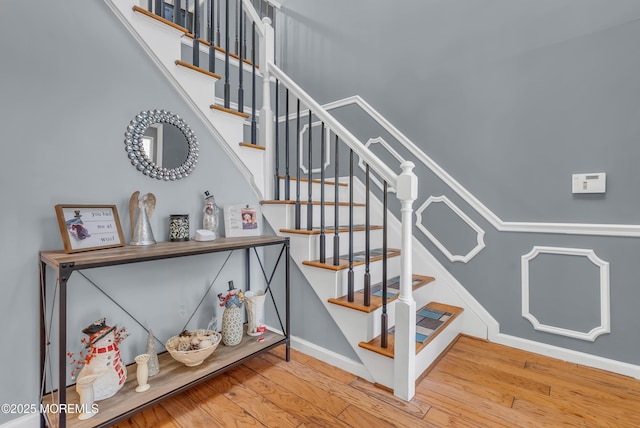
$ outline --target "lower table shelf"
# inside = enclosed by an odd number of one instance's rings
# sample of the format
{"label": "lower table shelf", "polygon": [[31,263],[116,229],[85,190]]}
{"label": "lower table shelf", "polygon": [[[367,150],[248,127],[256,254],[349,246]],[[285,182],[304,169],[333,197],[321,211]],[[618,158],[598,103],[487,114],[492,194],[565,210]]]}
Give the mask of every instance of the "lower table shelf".
{"label": "lower table shelf", "polygon": [[[70,427],[96,427],[109,426],[129,416],[174,394],[187,389],[199,382],[213,377],[217,374],[241,363],[245,360],[281,344],[286,344],[287,338],[283,335],[268,331],[261,336],[264,340],[245,335],[240,345],[229,347],[220,344],[213,354],[199,366],[189,367],[175,360],[166,352],[158,355],[160,371],[157,375],[149,378],[150,389],[140,393],[134,391],[137,385],[136,374],[136,363],[127,366],[127,380],[124,386],[112,397],[97,402],[99,412],[91,418],[86,420],[78,420],[79,414],[67,413],[66,424]],[[67,387],[67,405],[79,405],[79,397],[74,386]],[[49,413],[48,418],[49,426],[58,427],[58,415]],[[50,393],[43,398],[43,404],[52,404],[52,398]]]}

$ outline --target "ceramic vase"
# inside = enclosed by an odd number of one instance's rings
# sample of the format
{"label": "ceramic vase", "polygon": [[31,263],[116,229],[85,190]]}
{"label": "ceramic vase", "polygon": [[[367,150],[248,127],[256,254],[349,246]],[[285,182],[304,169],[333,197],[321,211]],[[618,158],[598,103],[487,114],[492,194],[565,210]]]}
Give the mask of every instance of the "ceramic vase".
{"label": "ceramic vase", "polygon": [[237,345],[241,342],[243,333],[243,314],[241,308],[235,305],[230,306],[225,308],[222,318],[222,341],[225,346],[233,346]]}
{"label": "ceramic vase", "polygon": [[93,410],[94,398],[93,383],[96,379],[97,375],[88,375],[78,380],[76,384],[76,389],[80,397],[80,401],[82,412],[78,417],[78,419],[83,420],[88,419],[94,416],[97,412]]}
{"label": "ceramic vase", "polygon": [[251,336],[258,336],[262,335],[265,329],[264,322],[264,308],[265,296],[264,291],[260,290],[255,292],[251,291],[247,291],[244,295],[248,321],[247,334]]}
{"label": "ceramic vase", "polygon": [[136,374],[138,385],[135,389],[136,392],[143,392],[148,390],[151,386],[147,383],[148,379],[148,363],[150,358],[150,354],[141,354],[135,357],[135,359],[137,366]]}

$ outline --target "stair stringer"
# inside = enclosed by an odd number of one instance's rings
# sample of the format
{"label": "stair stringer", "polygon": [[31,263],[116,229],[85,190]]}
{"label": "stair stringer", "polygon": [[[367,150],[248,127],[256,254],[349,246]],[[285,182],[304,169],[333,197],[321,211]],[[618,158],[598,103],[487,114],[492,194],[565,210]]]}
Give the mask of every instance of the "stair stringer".
{"label": "stair stringer", "polygon": [[138,4],[133,0],[104,0],[173,86],[213,135],[227,155],[247,180],[259,199],[264,199],[264,155],[262,150],[254,150],[241,147],[239,143],[243,140],[244,118],[239,116],[210,109],[215,99],[215,79],[198,72],[176,65],[175,61],[181,58],[181,45],[185,36],[183,32],[134,11],[132,7]]}

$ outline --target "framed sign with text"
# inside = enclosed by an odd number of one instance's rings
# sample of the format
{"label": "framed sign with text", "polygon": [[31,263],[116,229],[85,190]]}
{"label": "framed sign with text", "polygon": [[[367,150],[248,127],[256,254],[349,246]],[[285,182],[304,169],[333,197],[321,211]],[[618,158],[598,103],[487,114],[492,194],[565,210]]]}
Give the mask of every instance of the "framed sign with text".
{"label": "framed sign with text", "polygon": [[125,243],[117,211],[116,205],[71,205],[57,204],[55,209],[62,238],[65,252],[71,253],[98,249],[125,246]]}

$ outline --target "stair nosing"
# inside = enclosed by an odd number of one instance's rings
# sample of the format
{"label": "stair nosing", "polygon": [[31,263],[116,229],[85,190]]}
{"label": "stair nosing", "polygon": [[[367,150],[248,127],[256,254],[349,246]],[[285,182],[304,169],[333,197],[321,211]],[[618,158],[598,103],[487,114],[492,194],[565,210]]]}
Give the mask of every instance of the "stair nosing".
{"label": "stair nosing", "polygon": [[[348,255],[340,256],[341,263],[337,266],[329,263],[332,258],[327,258],[324,264],[319,262],[319,260],[309,261],[303,261],[302,264],[307,266],[311,266],[319,268],[328,270],[337,271],[348,269],[349,267]],[[400,256],[400,250],[393,248],[388,248],[388,258]],[[377,256],[370,256],[370,262],[376,262],[382,260],[382,256]],[[353,264],[354,267],[366,264],[366,260],[355,261],[354,259]]]}

